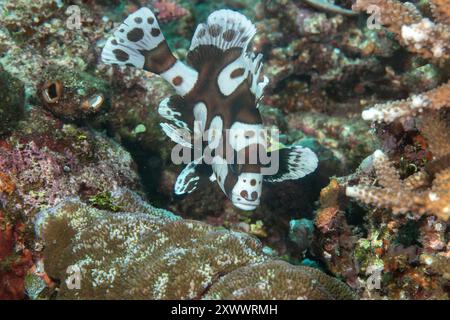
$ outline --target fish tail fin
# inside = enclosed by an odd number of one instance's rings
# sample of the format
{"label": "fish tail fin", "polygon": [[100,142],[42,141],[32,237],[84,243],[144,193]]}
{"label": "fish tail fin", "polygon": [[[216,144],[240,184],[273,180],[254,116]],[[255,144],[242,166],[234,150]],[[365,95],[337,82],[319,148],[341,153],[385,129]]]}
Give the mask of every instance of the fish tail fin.
{"label": "fish tail fin", "polygon": [[102,59],[104,63],[111,64],[134,66],[135,67],[159,74],[175,63],[176,59],[171,52],[161,31],[157,20],[153,12],[148,8],[141,8],[127,17],[125,21],[116,29],[113,35],[108,40],[102,52]]}
{"label": "fish tail fin", "polygon": [[102,53],[102,61],[107,64],[111,64],[133,66],[160,75],[174,87],[178,94],[184,95],[192,89],[197,79],[197,72],[176,59],[172,53],[162,33],[157,20],[153,12],[148,8],[144,7],[131,14],[127,18],[107,41]]}

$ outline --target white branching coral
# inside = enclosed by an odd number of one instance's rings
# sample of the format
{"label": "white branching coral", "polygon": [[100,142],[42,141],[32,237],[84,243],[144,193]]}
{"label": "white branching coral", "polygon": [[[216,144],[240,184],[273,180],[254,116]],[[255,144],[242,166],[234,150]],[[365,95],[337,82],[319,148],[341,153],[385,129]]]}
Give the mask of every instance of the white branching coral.
{"label": "white branching coral", "polygon": [[433,1],[432,10],[436,22],[424,17],[413,4],[409,2],[404,3],[396,0],[357,0],[352,8],[356,11],[363,12],[369,12],[374,5],[378,10],[379,23],[395,34],[398,41],[410,51],[416,53],[424,58],[432,60],[439,64],[443,64],[450,56],[450,28],[448,20],[448,0],[441,0]]}
{"label": "white branching coral", "polygon": [[398,214],[413,213],[421,215],[426,214],[432,214],[445,221],[449,220],[450,214],[450,169],[443,170],[436,174],[434,180],[424,171],[420,171],[401,181],[399,174],[393,164],[381,150],[377,150],[373,155],[373,163],[376,173],[378,186],[368,185],[347,186],[346,191],[346,195],[356,199],[366,204],[374,205],[381,208],[391,209],[394,214]]}
{"label": "white branching coral", "polygon": [[389,123],[401,118],[415,116],[421,113],[425,110],[431,111],[432,110],[438,110],[442,108],[450,106],[450,81],[445,84],[437,88],[420,94],[414,95],[405,100],[392,101],[387,103],[377,104],[362,112],[362,119],[369,121],[375,121],[379,122],[383,121]]}

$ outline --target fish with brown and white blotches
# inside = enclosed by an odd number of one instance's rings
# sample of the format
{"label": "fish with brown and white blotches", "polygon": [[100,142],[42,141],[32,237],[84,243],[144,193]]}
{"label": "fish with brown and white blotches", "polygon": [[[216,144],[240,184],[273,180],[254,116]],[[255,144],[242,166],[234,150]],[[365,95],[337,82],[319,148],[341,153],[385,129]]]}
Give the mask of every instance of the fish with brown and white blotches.
{"label": "fish with brown and white blotches", "polygon": [[[263,181],[276,182],[303,177],[317,169],[318,158],[310,149],[299,146],[287,147],[268,153],[267,135],[264,129],[258,106],[268,79],[261,76],[262,64],[262,54],[256,56],[248,50],[249,44],[256,32],[255,26],[242,14],[229,10],[217,10],[208,17],[206,24],[200,24],[196,30],[187,57],[187,64],[176,59],[170,50],[152,11],[147,8],[141,8],[126,19],[108,40],[102,53],[104,63],[131,66],[158,74],[173,86],[177,94],[163,100],[157,110],[166,121],[161,123],[162,130],[175,142],[192,150],[193,159],[178,176],[174,189],[175,195],[189,194],[196,189],[200,182],[209,176],[211,181],[216,181],[235,206],[244,210],[253,210],[259,205]],[[262,160],[261,154],[272,157],[276,153],[279,160],[277,171],[267,175],[267,163]],[[199,138],[202,152],[196,152]],[[254,161],[248,161],[256,154]]]}

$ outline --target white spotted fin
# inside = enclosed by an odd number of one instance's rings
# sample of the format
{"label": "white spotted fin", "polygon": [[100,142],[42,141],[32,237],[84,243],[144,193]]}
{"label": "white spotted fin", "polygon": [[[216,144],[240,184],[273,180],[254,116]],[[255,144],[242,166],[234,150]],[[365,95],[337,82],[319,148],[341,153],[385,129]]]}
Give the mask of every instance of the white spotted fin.
{"label": "white spotted fin", "polygon": [[113,35],[108,39],[102,52],[102,61],[107,64],[131,66],[149,71],[159,75],[172,85],[178,94],[183,95],[187,94],[194,87],[198,77],[198,73],[187,65],[176,59],[170,50],[160,28],[154,13],[148,8],[141,8],[129,16],[116,30]]}
{"label": "white spotted fin", "polygon": [[272,154],[272,159],[276,159],[276,155],[273,153],[277,152],[279,157],[279,169],[277,174],[263,177],[266,182],[280,182],[286,180],[295,180],[303,177],[315,171],[318,165],[318,159],[316,154],[308,148],[300,146],[292,146],[273,151]]}
{"label": "white spotted fin", "polygon": [[123,65],[131,65],[137,68],[144,69],[145,57],[141,51],[149,51],[154,49],[163,42],[165,42],[165,38],[161,32],[157,19],[151,10],[147,8],[142,8],[132,14],[117,28],[112,37],[109,38],[102,52],[102,59],[104,63]]}

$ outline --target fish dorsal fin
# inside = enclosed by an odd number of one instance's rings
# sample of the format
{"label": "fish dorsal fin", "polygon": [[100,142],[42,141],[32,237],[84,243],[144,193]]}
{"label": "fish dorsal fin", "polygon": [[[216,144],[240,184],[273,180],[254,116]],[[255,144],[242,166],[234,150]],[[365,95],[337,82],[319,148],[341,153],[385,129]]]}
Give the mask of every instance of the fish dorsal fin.
{"label": "fish dorsal fin", "polygon": [[250,20],[240,13],[227,9],[224,9],[213,12],[208,18],[206,24],[200,24],[197,28],[194,34],[189,52],[200,46],[210,45],[222,50],[225,51],[231,48],[241,48],[245,51],[247,48],[249,43],[256,33],[256,29]]}
{"label": "fish dorsal fin", "polygon": [[194,67],[197,71],[201,71],[202,67],[206,61],[223,61],[224,56],[232,56],[236,58],[225,66],[219,76],[218,81],[222,94],[229,97],[245,80],[249,79],[249,83],[250,91],[254,94],[256,103],[262,98],[264,89],[268,82],[267,77],[262,77],[261,73],[263,65],[261,62],[262,58],[261,54],[256,55],[247,51],[248,46],[256,31],[255,26],[243,15],[237,12],[230,10],[219,10],[212,13],[208,18],[206,24],[200,24],[195,32],[187,59],[189,64]]}
{"label": "fish dorsal fin", "polygon": [[280,182],[286,180],[295,180],[303,177],[315,171],[318,165],[318,159],[316,154],[308,148],[300,146],[292,146],[273,151],[271,158],[274,160],[273,153],[278,152],[279,159],[278,157],[279,168],[277,173],[273,175],[264,176],[264,180],[268,182]]}

